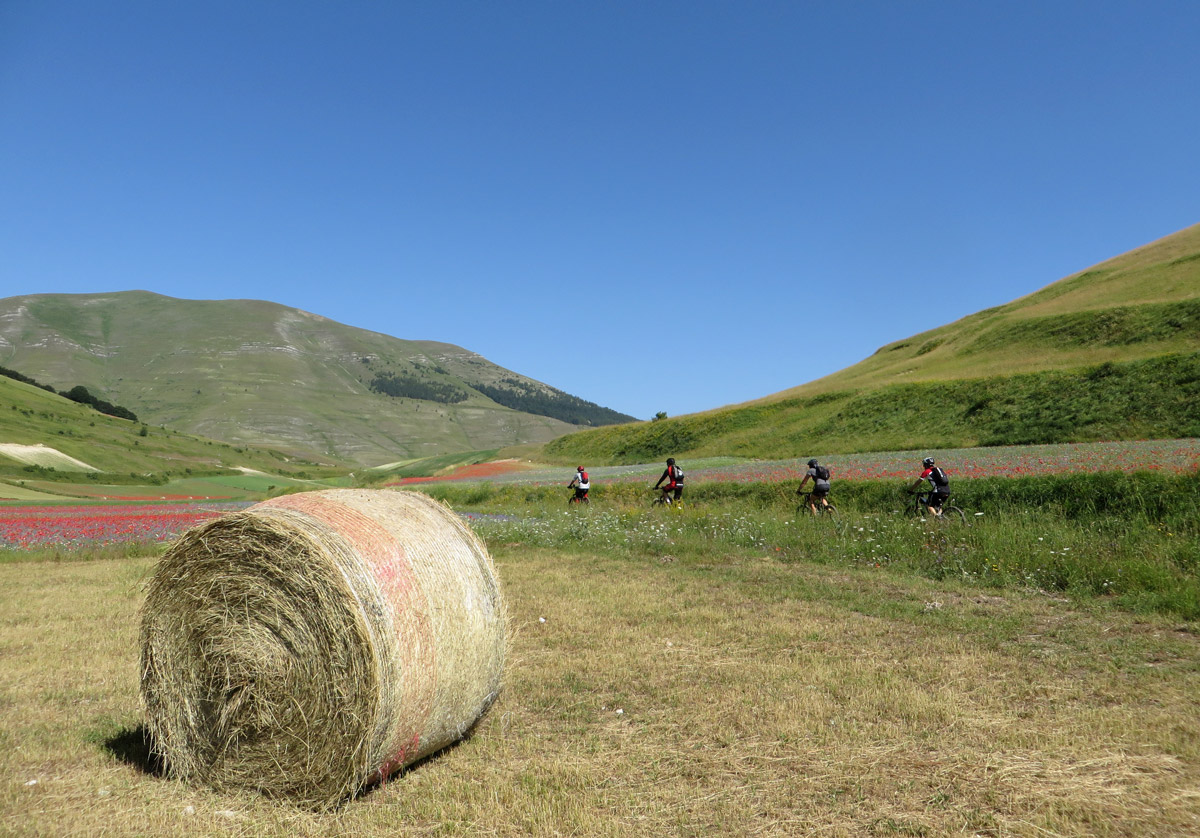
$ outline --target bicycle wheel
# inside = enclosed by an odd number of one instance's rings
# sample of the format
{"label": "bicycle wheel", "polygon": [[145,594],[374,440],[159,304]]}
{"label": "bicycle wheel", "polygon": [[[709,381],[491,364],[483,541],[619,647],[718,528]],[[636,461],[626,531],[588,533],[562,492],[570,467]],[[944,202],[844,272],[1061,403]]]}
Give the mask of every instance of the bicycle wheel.
{"label": "bicycle wheel", "polygon": [[964,511],[955,506],[944,506],[941,518],[944,520],[966,525],[966,517]]}

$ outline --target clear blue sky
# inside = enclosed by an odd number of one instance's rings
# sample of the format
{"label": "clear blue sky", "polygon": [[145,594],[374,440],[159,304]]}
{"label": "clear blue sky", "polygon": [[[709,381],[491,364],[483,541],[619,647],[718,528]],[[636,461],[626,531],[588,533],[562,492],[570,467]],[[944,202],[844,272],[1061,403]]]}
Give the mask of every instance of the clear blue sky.
{"label": "clear blue sky", "polygon": [[448,341],[587,399],[642,417],[697,411],[767,395],[851,365],[886,343],[1023,295],[1070,273],[1200,221],[1200,2],[764,2],[488,2],[0,0],[0,296],[144,289],[187,299],[267,299],[397,337]]}

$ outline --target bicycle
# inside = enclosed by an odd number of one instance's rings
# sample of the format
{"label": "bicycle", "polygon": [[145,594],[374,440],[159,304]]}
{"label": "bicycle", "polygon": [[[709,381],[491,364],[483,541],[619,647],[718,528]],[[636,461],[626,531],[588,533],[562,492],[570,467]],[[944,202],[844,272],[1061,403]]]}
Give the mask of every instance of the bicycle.
{"label": "bicycle", "polygon": [[818,503],[810,505],[811,501],[812,492],[804,493],[797,493],[802,499],[801,504],[797,507],[796,514],[798,516],[808,513],[818,518],[827,518],[835,521],[839,520],[836,507],[832,504],[827,505]]}
{"label": "bicycle", "polygon": [[573,482],[568,484],[568,488],[572,490],[572,494],[568,499],[568,506],[575,504],[589,505],[590,503],[588,495],[589,489],[583,489],[581,495],[578,488],[577,483]]}
{"label": "bicycle", "polygon": [[672,509],[681,510],[683,507],[682,497],[677,500],[673,500],[669,492],[665,492],[657,488],[651,488],[656,495],[652,502],[651,506],[665,506]]}
{"label": "bicycle", "polygon": [[960,508],[943,502],[941,516],[929,511],[929,503],[933,492],[912,492],[912,502],[905,511],[906,515],[924,520],[944,521],[966,525],[967,520],[964,511]]}

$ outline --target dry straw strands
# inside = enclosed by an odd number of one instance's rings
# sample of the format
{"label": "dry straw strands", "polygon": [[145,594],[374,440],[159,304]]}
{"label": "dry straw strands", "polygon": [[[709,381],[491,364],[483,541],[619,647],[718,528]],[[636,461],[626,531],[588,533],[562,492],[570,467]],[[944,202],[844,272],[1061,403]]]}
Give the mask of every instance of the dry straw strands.
{"label": "dry straw strands", "polygon": [[249,789],[319,807],[333,806],[367,785],[461,738],[493,703],[500,688],[506,641],[505,611],[496,573],[484,546],[453,512],[420,493],[355,490],[335,490],[278,497],[188,531],[162,558],[151,581],[142,616],[141,687],[150,733],[175,777],[206,782],[219,790]]}

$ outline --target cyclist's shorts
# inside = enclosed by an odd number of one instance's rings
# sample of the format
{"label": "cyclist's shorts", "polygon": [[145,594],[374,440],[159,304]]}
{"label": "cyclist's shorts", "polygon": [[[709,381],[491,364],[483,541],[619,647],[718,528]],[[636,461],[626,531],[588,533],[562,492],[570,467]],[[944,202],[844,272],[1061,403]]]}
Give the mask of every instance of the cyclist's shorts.
{"label": "cyclist's shorts", "polygon": [[949,497],[949,493],[935,492],[929,495],[929,506],[936,508],[940,508]]}
{"label": "cyclist's shorts", "polygon": [[586,497],[588,493],[589,489],[582,489],[577,487],[575,490],[575,499],[581,499]]}
{"label": "cyclist's shorts", "polygon": [[679,500],[682,495],[683,489],[682,485],[676,484],[674,486],[668,487],[669,489],[673,488],[673,496],[674,500]]}
{"label": "cyclist's shorts", "polygon": [[819,484],[815,484],[812,493],[815,498],[822,498],[828,495],[831,487],[827,484],[823,486]]}

